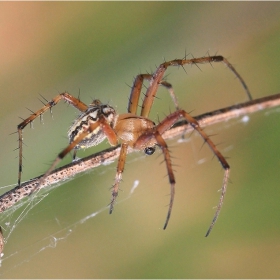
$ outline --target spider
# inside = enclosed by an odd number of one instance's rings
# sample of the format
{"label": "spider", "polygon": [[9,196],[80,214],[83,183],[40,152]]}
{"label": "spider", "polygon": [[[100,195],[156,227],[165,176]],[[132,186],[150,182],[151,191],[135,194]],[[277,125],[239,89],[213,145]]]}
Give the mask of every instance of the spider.
{"label": "spider", "polygon": [[[249,91],[244,81],[231,64],[222,56],[215,55],[189,59],[177,59],[162,63],[153,74],[141,74],[137,75],[132,86],[128,104],[128,112],[123,114],[117,114],[114,108],[106,104],[102,104],[99,100],[95,100],[87,106],[78,98],[76,98],[66,92],[59,94],[47,103],[39,110],[33,113],[26,119],[18,125],[19,149],[19,161],[18,184],[20,187],[22,168],[23,129],[35,119],[42,116],[42,114],[56,105],[59,101],[63,100],[78,109],[81,113],[71,126],[68,132],[69,144],[64,150],[60,152],[48,170],[41,178],[35,190],[40,189],[40,185],[44,182],[47,176],[54,170],[57,165],[70,151],[74,150],[73,157],[75,161],[77,150],[91,147],[98,144],[107,138],[111,146],[116,146],[120,141],[121,147],[114,183],[112,187],[112,197],[109,206],[109,213],[111,214],[118,195],[118,191],[126,159],[128,148],[144,151],[145,154],[150,155],[154,153],[157,145],[162,151],[167,170],[170,186],[170,199],[166,218],[163,229],[166,229],[171,215],[175,192],[175,179],[172,167],[171,159],[168,147],[162,136],[162,134],[170,128],[180,119],[185,119],[201,136],[208,145],[224,169],[224,175],[222,185],[220,199],[214,217],[206,234],[207,237],[212,229],[219,215],[223,202],[229,177],[229,173],[230,167],[226,160],[207,135],[200,127],[195,119],[188,113],[184,110],[179,108],[178,103],[171,84],[164,81],[164,73],[169,66],[183,66],[188,64],[195,65],[202,63],[222,62],[232,71],[242,84],[249,98],[252,99]],[[169,92],[177,109],[172,113],[166,117],[157,125],[151,120],[148,117],[159,86],[164,86]],[[137,115],[137,111],[140,95],[144,80],[148,80],[149,84],[141,108],[140,115]]]}

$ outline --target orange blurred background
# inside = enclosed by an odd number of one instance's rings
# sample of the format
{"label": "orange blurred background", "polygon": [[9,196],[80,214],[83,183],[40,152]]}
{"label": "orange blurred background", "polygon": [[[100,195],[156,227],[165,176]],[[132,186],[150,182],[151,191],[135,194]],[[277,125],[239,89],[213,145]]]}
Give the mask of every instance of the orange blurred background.
{"label": "orange blurred background", "polygon": [[[5,238],[12,223],[18,224],[6,242],[0,275],[6,278],[280,278],[279,174],[279,109],[273,109],[268,112],[260,112],[250,116],[250,121],[245,124],[238,120],[209,127],[206,131],[228,159],[231,166],[231,180],[221,214],[209,238],[204,237],[213,216],[218,199],[223,173],[217,161],[195,133],[183,144],[175,140],[168,143],[173,154],[177,180],[175,203],[170,223],[166,231],[162,231],[169,199],[169,186],[160,150],[151,158],[139,152],[128,157],[119,199],[113,214],[109,216],[107,210],[81,224],[83,218],[107,206],[110,200],[110,187],[113,182],[116,163],[98,168],[54,189],[18,223],[17,219],[25,206],[9,214],[0,214]],[[277,2],[45,2],[0,2],[0,71],[1,187],[16,183],[18,166],[16,134],[11,135],[21,120],[30,114],[26,107],[34,111],[41,107],[40,94],[49,100],[60,92],[67,91],[87,103],[96,98],[115,106],[118,112],[125,112],[131,85],[136,74],[153,71],[162,61],[185,57],[185,52],[195,57],[218,53],[227,57],[247,83],[255,98],[279,93],[280,6]],[[245,101],[246,97],[238,81],[224,65],[214,64],[195,67],[185,66],[187,74],[179,68],[168,69],[167,80],[173,85],[181,107],[195,115]],[[43,173],[61,149],[67,145],[67,131],[77,112],[62,102],[53,109],[53,120],[49,113],[44,114],[44,125],[38,120],[34,122],[34,129],[26,128],[24,132],[24,181]],[[156,122],[174,109],[169,96],[161,89],[150,117]],[[96,148],[79,152],[78,156],[83,157],[110,146],[106,141]],[[126,199],[135,180],[139,180],[140,184],[131,197]],[[71,161],[70,155],[63,163]],[[1,188],[3,194],[9,188]]]}

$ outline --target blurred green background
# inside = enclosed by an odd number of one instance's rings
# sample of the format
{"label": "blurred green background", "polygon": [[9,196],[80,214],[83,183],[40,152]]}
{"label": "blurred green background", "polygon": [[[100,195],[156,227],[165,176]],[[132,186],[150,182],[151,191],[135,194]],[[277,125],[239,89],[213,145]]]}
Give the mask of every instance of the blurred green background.
{"label": "blurred green background", "polygon": [[[162,231],[169,199],[169,186],[160,151],[150,158],[138,153],[129,156],[123,177],[122,190],[113,214],[109,216],[107,210],[81,224],[80,220],[109,204],[116,163],[98,168],[50,191],[47,197],[32,209],[13,231],[6,245],[0,274],[6,278],[280,278],[280,272],[280,214],[279,161],[280,151],[279,108],[251,115],[248,124],[235,120],[209,127],[206,131],[228,159],[231,166],[231,179],[222,212],[210,236],[204,237],[213,216],[218,199],[223,173],[222,168],[195,132],[185,143],[169,142],[176,171],[176,196],[172,215],[167,231]],[[119,113],[125,112],[133,77],[140,73],[151,72],[164,60],[184,57],[185,52],[195,57],[218,53],[228,58],[247,83],[255,98],[278,93],[280,89],[280,4],[275,2],[59,2],[1,2],[0,7],[0,71],[1,187],[16,183],[18,166],[16,134],[10,135],[21,120],[30,114],[26,107],[35,111],[42,106],[39,93],[49,100],[60,92],[67,91],[88,103],[95,97],[114,105]],[[246,97],[238,81],[224,65],[214,64],[195,67],[185,66],[187,74],[180,68],[168,69],[167,80],[173,85],[181,107],[195,115],[245,101]],[[24,132],[24,180],[42,174],[60,150],[67,145],[67,129],[78,113],[72,108],[62,103],[53,108],[53,121],[49,113],[44,114],[44,125],[38,120],[34,122],[34,129],[26,128]],[[161,119],[174,108],[166,91],[160,90],[151,115],[152,120]],[[23,208],[11,214],[0,214],[5,237],[8,233],[10,225],[14,224]],[[110,146],[106,140],[101,146],[77,154],[82,157]],[[141,183],[131,197],[126,199],[135,179]],[[9,188],[0,188],[3,194]],[[67,157],[64,164],[72,159]]]}

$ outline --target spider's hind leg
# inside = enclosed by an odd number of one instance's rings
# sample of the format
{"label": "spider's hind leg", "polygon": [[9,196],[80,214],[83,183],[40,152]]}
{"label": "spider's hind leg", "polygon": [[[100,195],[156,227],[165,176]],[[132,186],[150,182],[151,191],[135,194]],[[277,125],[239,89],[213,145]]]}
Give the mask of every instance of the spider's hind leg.
{"label": "spider's hind leg", "polygon": [[37,117],[41,118],[44,113],[48,110],[51,110],[53,106],[55,106],[59,101],[64,100],[76,108],[81,111],[86,111],[87,107],[87,105],[82,102],[78,99],[74,97],[66,92],[65,92],[58,95],[51,100],[47,103],[40,109],[37,111],[32,113],[31,116],[24,120],[17,126],[19,147],[18,145],[19,153],[19,163],[18,180],[18,184],[20,187],[21,181],[22,170],[23,162],[22,164],[23,156],[23,130],[27,125],[32,123]]}

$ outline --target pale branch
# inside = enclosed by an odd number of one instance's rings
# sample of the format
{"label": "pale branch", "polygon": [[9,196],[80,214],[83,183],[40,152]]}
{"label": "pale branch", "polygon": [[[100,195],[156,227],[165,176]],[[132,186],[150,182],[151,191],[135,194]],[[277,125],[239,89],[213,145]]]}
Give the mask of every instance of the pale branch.
{"label": "pale branch", "polygon": [[[118,158],[120,150],[120,146],[116,146],[73,162],[57,169],[52,172],[41,185],[40,189],[68,180],[78,174],[97,167],[101,165],[106,165]],[[280,106],[280,94],[273,95],[253,100],[203,114],[195,117],[201,127],[205,127],[214,124],[243,116],[269,108]],[[0,196],[0,213],[11,207],[19,201],[33,193],[40,179],[44,175],[42,175],[25,182]],[[163,134],[163,139],[171,139],[190,132],[194,129],[184,120],[178,122],[169,130]],[[127,152],[131,153],[133,150],[131,149]]]}

